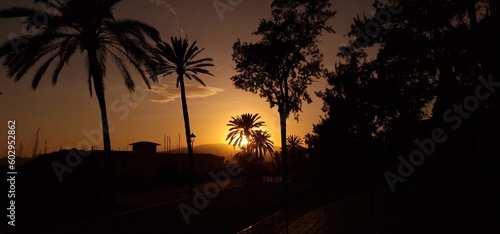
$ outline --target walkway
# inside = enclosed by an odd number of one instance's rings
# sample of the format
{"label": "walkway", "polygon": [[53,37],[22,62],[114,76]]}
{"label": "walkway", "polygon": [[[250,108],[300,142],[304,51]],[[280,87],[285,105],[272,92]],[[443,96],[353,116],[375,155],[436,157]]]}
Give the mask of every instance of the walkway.
{"label": "walkway", "polygon": [[362,193],[337,202],[328,204],[327,206],[318,208],[307,213],[290,225],[289,229],[289,233],[293,234],[294,233],[300,234],[309,233],[332,233],[330,234],[345,233],[355,234],[362,233],[374,233],[375,227],[373,216],[374,214],[374,209],[371,197],[371,193]]}
{"label": "walkway", "polygon": [[474,233],[500,233],[498,223],[500,219],[500,202],[498,198],[498,191],[482,191],[450,186],[436,186],[418,187],[412,187],[400,188],[396,193],[384,192],[380,189],[374,195],[371,191],[353,196],[327,205],[313,210],[305,214],[293,222],[289,227],[289,233],[324,233],[339,234],[343,233],[358,234],[401,233],[410,234],[433,233],[445,234]]}

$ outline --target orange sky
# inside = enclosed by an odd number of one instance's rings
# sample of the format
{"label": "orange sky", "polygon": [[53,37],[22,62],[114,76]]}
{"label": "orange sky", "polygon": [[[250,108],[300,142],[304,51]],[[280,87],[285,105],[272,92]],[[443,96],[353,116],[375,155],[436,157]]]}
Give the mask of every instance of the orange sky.
{"label": "orange sky", "polygon": [[[251,1],[243,0],[240,5],[235,6],[233,11],[224,13],[222,22],[210,1],[201,1],[123,0],[114,11],[117,18],[131,18],[143,21],[157,28],[164,40],[168,41],[170,36],[180,36],[187,35],[191,41],[197,40],[200,47],[207,48],[200,56],[213,57],[215,66],[211,71],[216,77],[202,76],[208,87],[201,87],[198,83],[187,81],[188,104],[192,131],[197,136],[195,145],[214,143],[223,143],[228,130],[227,124],[231,117],[245,113],[259,113],[267,124],[263,129],[270,131],[273,141],[279,145],[279,117],[276,109],[270,109],[264,98],[234,88],[230,79],[233,74],[232,45],[239,37],[242,41],[252,41],[257,39],[250,34],[256,30],[259,20],[270,15],[270,0]],[[97,146],[102,148],[101,134],[97,133],[100,128],[100,117],[97,99],[89,95],[82,59],[78,54],[62,71],[57,86],[52,86],[48,78],[42,79],[40,86],[35,92],[31,88],[31,79],[34,72],[30,72],[17,83],[7,78],[5,69],[0,67],[0,105],[1,109],[0,155],[6,155],[7,120],[15,119],[17,128],[16,141],[23,144],[25,154],[30,156],[36,131],[40,128],[38,152],[43,152],[45,140],[49,152],[63,148]],[[136,79],[137,92],[130,95],[112,63],[111,63],[105,80],[108,114],[111,124],[111,144],[113,149],[127,149],[127,142],[144,141],[151,141],[163,144],[163,135],[172,136],[172,144],[177,147],[179,134],[181,134],[181,146],[185,146],[183,139],[184,126],[181,109],[180,92],[175,86],[175,76],[160,78],[160,84],[154,85],[152,90],[148,90],[143,87],[140,79]],[[335,56],[340,43],[348,40],[343,37],[356,13],[371,11],[371,1],[359,0],[339,3],[333,1],[332,8],[338,11],[337,15],[330,23],[338,33],[322,38],[321,49],[325,56],[324,65],[331,69],[337,60]],[[326,86],[326,80],[316,82],[308,89],[313,98],[313,104],[304,105],[298,124],[292,117],[288,122],[288,133],[302,136],[312,131],[312,125],[320,120],[322,101],[314,96],[313,92],[323,90]],[[2,20],[0,32],[2,42],[6,40],[9,33],[22,34],[20,20]],[[29,0],[18,1],[4,0],[0,2],[0,9],[12,6],[36,6]]]}

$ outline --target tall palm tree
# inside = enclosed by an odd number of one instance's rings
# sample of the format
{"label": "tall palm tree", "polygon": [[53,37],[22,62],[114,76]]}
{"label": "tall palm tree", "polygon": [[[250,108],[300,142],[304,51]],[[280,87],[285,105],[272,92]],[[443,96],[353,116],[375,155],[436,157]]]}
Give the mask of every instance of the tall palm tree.
{"label": "tall palm tree", "polygon": [[193,151],[190,137],[191,133],[189,119],[185,88],[184,77],[195,80],[205,86],[205,84],[198,76],[198,74],[214,75],[204,68],[215,66],[212,64],[213,58],[196,58],[204,49],[200,49],[196,46],[197,42],[195,41],[190,45],[187,38],[177,38],[171,37],[171,44],[163,42],[157,44],[156,53],[161,56],[161,61],[156,66],[153,76],[162,75],[167,76],[176,72],[177,78],[177,87],[180,86],[182,107],[185,126],[185,132],[191,175],[191,179],[190,190],[192,191],[194,187],[194,178]]}
{"label": "tall palm tree", "polygon": [[[134,92],[135,84],[127,66],[129,63],[138,72],[148,87],[150,87],[150,82],[144,71],[154,47],[147,42],[160,40],[159,32],[154,28],[142,22],[131,19],[115,19],[111,10],[122,0],[56,0],[48,1],[37,0],[33,2],[46,4],[52,10],[45,12],[33,8],[17,7],[6,8],[0,11],[0,18],[24,18],[23,26],[34,33],[28,36],[20,35],[0,45],[0,57],[4,58],[3,66],[7,68],[8,76],[17,82],[38,62],[42,62],[34,74],[31,85],[34,91],[51,64],[56,62],[51,77],[52,85],[56,84],[62,69],[78,51],[86,57],[84,66],[87,73],[88,88],[91,96],[94,90],[100,108],[103,133],[103,140],[108,179],[112,178],[112,173],[113,166],[111,154],[111,145],[106,107],[104,79],[106,74],[108,57],[114,61],[124,79],[124,83],[129,91]],[[47,20],[44,25],[25,19],[38,19],[33,16],[43,16]],[[110,198],[112,203],[114,198]]]}
{"label": "tall palm tree", "polygon": [[248,141],[250,141],[254,130],[254,128],[258,128],[265,125],[265,121],[258,121],[261,117],[258,113],[254,114],[246,113],[236,117],[232,117],[227,126],[231,127],[225,141],[229,140],[229,144],[233,143],[233,147],[239,146],[240,148],[244,138]]}

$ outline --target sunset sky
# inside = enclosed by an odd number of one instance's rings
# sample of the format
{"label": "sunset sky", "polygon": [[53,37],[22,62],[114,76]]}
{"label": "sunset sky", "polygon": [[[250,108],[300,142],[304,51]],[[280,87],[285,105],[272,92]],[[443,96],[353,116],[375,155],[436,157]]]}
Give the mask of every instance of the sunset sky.
{"label": "sunset sky", "polygon": [[[213,58],[215,66],[211,70],[215,77],[205,76],[201,77],[208,86],[204,87],[193,81],[187,81],[188,105],[192,132],[197,136],[195,145],[215,143],[224,143],[228,130],[227,124],[231,117],[245,113],[259,113],[267,125],[262,129],[270,131],[274,143],[279,144],[279,117],[276,109],[270,109],[264,98],[234,88],[230,79],[235,73],[231,55],[233,43],[239,38],[243,41],[255,41],[259,38],[251,35],[257,28],[260,19],[269,17],[271,0],[262,0],[256,1],[244,0],[231,11],[225,12],[221,19],[213,5],[213,0],[186,0],[182,1],[142,0],[125,0],[117,5],[114,12],[116,18],[130,18],[146,22],[159,30],[163,40],[168,41],[171,36],[187,36],[190,41],[198,41],[199,46],[206,49],[200,56]],[[30,155],[36,131],[40,128],[38,149],[42,153],[46,140],[48,153],[61,148],[84,147],[98,143],[98,148],[102,148],[99,107],[95,96],[90,97],[83,62],[83,57],[77,54],[62,71],[57,85],[52,87],[49,77],[45,77],[36,91],[31,90],[31,81],[35,68],[17,83],[6,77],[6,69],[0,67],[0,101],[1,111],[0,156],[6,155],[7,120],[16,119],[16,137],[17,147],[21,141],[26,155]],[[127,143],[139,141],[151,141],[163,144],[163,135],[172,136],[172,144],[177,147],[179,134],[184,137],[184,126],[181,108],[180,90],[175,87],[175,76],[163,77],[150,91],[142,86],[142,80],[134,73],[137,86],[136,94],[129,94],[114,65],[109,63],[105,79],[107,103],[111,134],[111,145],[114,150],[127,149]],[[352,1],[332,1],[332,9],[337,11],[337,15],[330,21],[337,33],[322,38],[321,48],[325,57],[324,65],[331,70],[338,59],[335,55],[340,44],[348,40],[344,36],[356,14],[371,11],[371,0],[354,0]],[[312,126],[320,120],[322,101],[314,96],[314,91],[323,90],[326,86],[326,80],[319,80],[308,89],[313,98],[313,103],[304,106],[298,124],[292,117],[288,121],[288,133],[303,136],[312,131]],[[6,41],[9,33],[22,34],[21,19],[2,20],[0,29],[1,41]],[[0,8],[15,6],[26,6],[40,8],[31,0],[1,0]],[[185,142],[181,141],[181,146],[185,147]]]}

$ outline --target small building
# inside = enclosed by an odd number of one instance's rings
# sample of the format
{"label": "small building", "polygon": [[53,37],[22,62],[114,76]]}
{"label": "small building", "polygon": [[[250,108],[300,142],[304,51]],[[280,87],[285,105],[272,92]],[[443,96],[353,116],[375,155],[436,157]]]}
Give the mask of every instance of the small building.
{"label": "small building", "polygon": [[160,144],[152,142],[144,141],[139,141],[141,142],[137,142],[129,144],[130,145],[132,145],[132,152],[133,152],[138,155],[143,156],[151,156],[155,154],[156,154],[156,150],[158,145],[160,145]]}
{"label": "small building", "polygon": [[[114,151],[114,169],[118,178],[149,178],[157,176],[179,176],[190,172],[189,158],[188,154],[184,153],[179,154],[161,153],[157,153],[157,146],[161,144],[145,141],[138,141],[140,142],[131,143],[132,147],[132,151]],[[224,157],[208,154],[193,154],[193,160],[194,174],[202,176],[206,175],[212,171],[216,172],[225,168],[224,161]]]}

